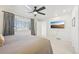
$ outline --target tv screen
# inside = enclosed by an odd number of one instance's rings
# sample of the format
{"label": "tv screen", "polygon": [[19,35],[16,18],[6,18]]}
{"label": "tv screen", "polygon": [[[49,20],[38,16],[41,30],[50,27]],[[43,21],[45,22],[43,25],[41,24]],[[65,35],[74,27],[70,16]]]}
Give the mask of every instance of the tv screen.
{"label": "tv screen", "polygon": [[50,24],[50,28],[64,28],[64,20],[51,20],[49,22]]}

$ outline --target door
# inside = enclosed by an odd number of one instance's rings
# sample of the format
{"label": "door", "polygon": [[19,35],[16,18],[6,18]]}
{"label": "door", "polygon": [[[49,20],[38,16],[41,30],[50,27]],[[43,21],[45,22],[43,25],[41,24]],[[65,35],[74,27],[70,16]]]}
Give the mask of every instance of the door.
{"label": "door", "polygon": [[46,22],[44,21],[37,21],[37,36],[47,37],[46,36]]}

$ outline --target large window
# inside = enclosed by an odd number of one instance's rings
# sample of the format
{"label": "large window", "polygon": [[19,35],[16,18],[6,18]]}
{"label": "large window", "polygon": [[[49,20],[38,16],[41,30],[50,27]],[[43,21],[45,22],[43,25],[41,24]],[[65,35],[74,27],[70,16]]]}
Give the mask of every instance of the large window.
{"label": "large window", "polygon": [[31,24],[31,23],[30,19],[20,17],[16,16],[15,19],[14,24],[14,28],[16,33],[20,33],[24,32],[24,33],[32,30],[30,30]]}

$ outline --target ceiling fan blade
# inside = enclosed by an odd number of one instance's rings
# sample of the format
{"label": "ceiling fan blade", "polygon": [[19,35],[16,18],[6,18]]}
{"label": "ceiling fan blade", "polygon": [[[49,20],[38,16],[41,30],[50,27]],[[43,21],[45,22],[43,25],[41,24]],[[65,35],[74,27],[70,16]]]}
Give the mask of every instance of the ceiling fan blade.
{"label": "ceiling fan blade", "polygon": [[35,11],[40,11],[46,9],[44,6],[42,7]]}
{"label": "ceiling fan blade", "polygon": [[37,12],[40,14],[45,15],[45,13]]}
{"label": "ceiling fan blade", "polygon": [[37,7],[35,5],[33,12],[35,12]]}

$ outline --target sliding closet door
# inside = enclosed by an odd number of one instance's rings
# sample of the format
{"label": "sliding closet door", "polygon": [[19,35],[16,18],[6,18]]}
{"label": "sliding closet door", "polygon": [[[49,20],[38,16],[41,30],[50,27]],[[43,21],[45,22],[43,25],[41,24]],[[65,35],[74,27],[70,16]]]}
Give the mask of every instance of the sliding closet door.
{"label": "sliding closet door", "polygon": [[4,16],[3,27],[4,30],[3,33],[4,36],[10,35],[14,35],[14,14],[8,12],[4,12]]}

